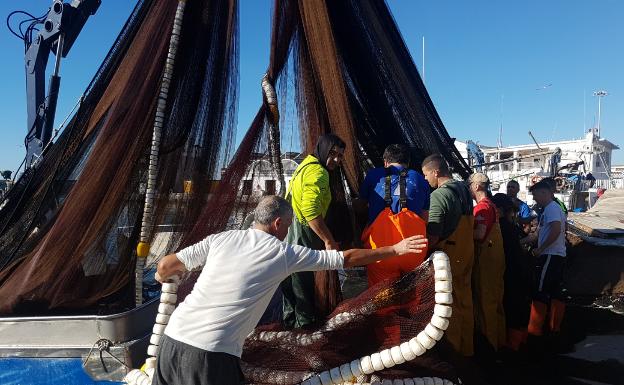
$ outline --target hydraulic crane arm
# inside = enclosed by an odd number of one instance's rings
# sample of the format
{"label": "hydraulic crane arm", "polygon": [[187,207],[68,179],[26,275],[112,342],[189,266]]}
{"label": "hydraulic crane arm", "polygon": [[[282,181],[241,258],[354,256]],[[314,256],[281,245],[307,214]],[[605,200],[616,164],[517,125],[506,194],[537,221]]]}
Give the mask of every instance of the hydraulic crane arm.
{"label": "hydraulic crane arm", "polygon": [[[66,56],[89,17],[95,13],[101,4],[101,0],[74,0],[70,3],[65,3],[61,0],[55,0],[45,17],[42,28],[30,44],[26,46],[25,61],[27,97],[27,124],[26,149],[27,153],[26,166],[32,168],[39,158],[52,136],[58,93],[60,86],[60,78],[59,74],[61,58]],[[54,71],[50,78],[47,95],[45,95],[45,73],[50,51],[56,55]]]}

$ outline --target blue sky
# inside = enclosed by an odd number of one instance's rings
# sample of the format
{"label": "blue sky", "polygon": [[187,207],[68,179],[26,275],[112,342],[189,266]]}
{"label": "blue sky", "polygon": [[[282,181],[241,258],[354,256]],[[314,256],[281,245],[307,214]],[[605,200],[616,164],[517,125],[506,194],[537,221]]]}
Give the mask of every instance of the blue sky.
{"label": "blue sky", "polygon": [[[603,99],[601,124],[604,137],[624,147],[624,24],[620,21],[624,13],[624,2],[616,0],[483,1],[439,0],[435,1],[407,0],[387,0],[418,68],[422,63],[422,37],[425,37],[425,79],[428,90],[451,136],[494,146],[502,120],[504,145],[528,143],[530,139],[527,133],[530,129],[539,141],[579,138],[585,127],[591,127],[597,121],[597,100],[591,93],[602,88],[610,93]],[[104,0],[96,15],[90,19],[61,68],[62,83],[56,125],[67,115],[90,80],[133,7],[132,1]],[[0,97],[0,169],[15,169],[26,154],[22,143],[26,132],[25,83],[23,69],[23,45],[3,25],[0,29],[0,46],[3,52],[0,71],[3,76]],[[240,0],[241,45],[239,137],[249,124],[260,103],[260,80],[268,62],[271,12],[269,0]],[[0,16],[19,8],[40,16],[50,4],[52,0],[25,0],[18,3],[5,1],[0,4]],[[614,164],[624,164],[624,150],[614,152]]]}

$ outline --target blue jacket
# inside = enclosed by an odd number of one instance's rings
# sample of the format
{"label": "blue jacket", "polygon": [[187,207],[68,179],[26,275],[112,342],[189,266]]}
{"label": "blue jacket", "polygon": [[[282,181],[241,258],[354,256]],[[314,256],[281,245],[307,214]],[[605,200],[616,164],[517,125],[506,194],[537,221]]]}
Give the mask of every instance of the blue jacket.
{"label": "blue jacket", "polygon": [[[385,207],[385,187],[386,169],[382,167],[370,170],[367,174],[360,189],[360,197],[368,202],[369,206],[368,213],[368,222],[372,223],[379,214]],[[409,169],[407,175],[406,182],[407,208],[418,215],[422,215],[423,210],[428,210],[430,201],[430,186],[423,176],[419,173],[413,170]],[[391,174],[392,210],[395,214],[399,212],[399,174],[403,167],[390,166]]]}

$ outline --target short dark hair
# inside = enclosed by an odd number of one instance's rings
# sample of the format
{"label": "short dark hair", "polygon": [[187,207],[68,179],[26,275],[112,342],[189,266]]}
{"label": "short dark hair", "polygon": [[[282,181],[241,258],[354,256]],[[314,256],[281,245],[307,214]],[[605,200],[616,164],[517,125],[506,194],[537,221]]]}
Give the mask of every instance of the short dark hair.
{"label": "short dark hair", "polygon": [[503,193],[498,193],[494,195],[493,195],[492,199],[493,203],[505,213],[511,211],[516,211],[515,207],[511,198],[505,194]]}
{"label": "short dark hair", "polygon": [[448,165],[446,161],[441,154],[433,154],[428,156],[423,160],[422,164],[422,168],[426,168],[435,170],[439,171],[440,174],[444,176],[450,176],[450,173]]}
{"label": "short dark hair", "polygon": [[552,192],[551,187],[546,181],[543,180],[536,183],[528,189],[531,192],[538,190],[546,190],[550,192],[551,190]]}
{"label": "short dark hair", "polygon": [[551,191],[554,192],[556,191],[556,182],[554,178],[550,177],[545,177],[547,178],[544,178],[540,181],[546,183],[550,188]]}
{"label": "short dark hair", "polygon": [[403,144],[392,144],[387,146],[383,154],[383,160],[389,163],[409,164],[410,157],[409,150],[407,146]]}
{"label": "short dark hair", "polygon": [[519,182],[515,180],[509,180],[507,183],[507,185],[511,184],[515,184],[518,188],[520,187]]}

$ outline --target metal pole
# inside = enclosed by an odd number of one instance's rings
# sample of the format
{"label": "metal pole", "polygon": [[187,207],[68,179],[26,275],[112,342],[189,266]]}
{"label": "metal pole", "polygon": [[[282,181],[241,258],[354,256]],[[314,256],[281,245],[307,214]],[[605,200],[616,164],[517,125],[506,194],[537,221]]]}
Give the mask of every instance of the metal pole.
{"label": "metal pole", "polygon": [[61,79],[59,75],[60,71],[61,61],[64,43],[64,35],[62,32],[57,39],[57,47],[55,61],[54,71],[50,79],[48,94],[45,104],[45,110],[44,125],[41,136],[41,141],[42,149],[46,147],[50,141],[53,133],[55,116]]}
{"label": "metal pole", "polygon": [[600,133],[601,117],[601,98],[599,95],[598,100],[598,131],[597,136],[600,137]]}
{"label": "metal pole", "polygon": [[542,149],[533,135],[531,131],[528,132],[528,133],[530,137],[531,137],[535,144],[536,144],[537,148],[541,150]]}
{"label": "metal pole", "polygon": [[504,94],[501,94],[500,105],[500,121],[499,134],[497,144],[499,148],[503,147],[502,137],[503,133],[503,114],[504,98]]}
{"label": "metal pole", "polygon": [[603,90],[599,90],[599,91],[594,92],[594,96],[598,96],[598,118],[597,131],[597,135],[600,139],[601,131],[601,101],[602,97],[606,96],[609,94],[607,92]]}
{"label": "metal pole", "polygon": [[582,129],[583,129],[581,138],[584,138],[586,133],[585,129],[586,125],[586,91],[584,88],[583,95],[583,120]]}
{"label": "metal pole", "polygon": [[64,35],[62,32],[57,40],[57,49],[55,59],[54,76],[58,76],[60,69],[60,65],[64,44]]}

